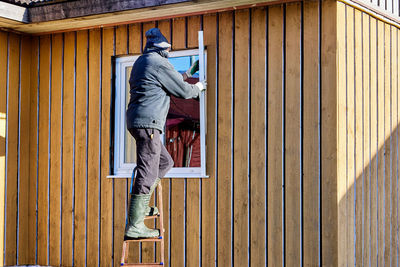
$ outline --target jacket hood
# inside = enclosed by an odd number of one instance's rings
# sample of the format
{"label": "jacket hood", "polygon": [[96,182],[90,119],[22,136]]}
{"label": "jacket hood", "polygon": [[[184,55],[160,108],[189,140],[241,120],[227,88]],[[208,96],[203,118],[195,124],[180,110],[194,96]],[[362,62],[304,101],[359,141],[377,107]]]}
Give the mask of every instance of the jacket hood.
{"label": "jacket hood", "polygon": [[146,48],[149,47],[155,47],[163,49],[166,49],[172,46],[158,28],[150,28],[145,34],[147,40],[146,44]]}

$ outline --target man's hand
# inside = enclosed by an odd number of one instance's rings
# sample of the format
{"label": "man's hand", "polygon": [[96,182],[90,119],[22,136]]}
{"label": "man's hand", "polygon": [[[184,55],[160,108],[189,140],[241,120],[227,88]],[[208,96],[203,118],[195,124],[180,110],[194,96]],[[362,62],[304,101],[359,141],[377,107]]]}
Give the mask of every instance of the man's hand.
{"label": "man's hand", "polygon": [[198,82],[195,84],[199,89],[200,92],[204,91],[205,89],[206,91],[207,83],[205,80],[201,82]]}
{"label": "man's hand", "polygon": [[190,78],[194,74],[199,70],[199,60],[196,60],[190,67],[186,72],[186,76]]}

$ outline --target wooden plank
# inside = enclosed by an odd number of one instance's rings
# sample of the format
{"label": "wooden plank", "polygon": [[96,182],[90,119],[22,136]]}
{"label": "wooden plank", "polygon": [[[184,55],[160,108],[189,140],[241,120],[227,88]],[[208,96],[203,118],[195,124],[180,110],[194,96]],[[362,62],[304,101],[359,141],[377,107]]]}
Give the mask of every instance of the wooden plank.
{"label": "wooden plank", "polygon": [[[318,194],[319,190],[318,184],[319,174],[319,147],[318,130],[319,126],[318,95],[318,67],[319,61],[318,57],[319,23],[318,9],[319,5],[317,1],[305,1],[304,6],[304,81],[303,87],[304,89],[303,122],[303,155],[304,159],[303,168],[303,204],[304,208],[303,213],[303,231],[304,245],[303,249],[304,253],[303,257],[305,266],[317,266],[319,261],[318,249],[319,245],[318,240],[319,239],[317,227],[319,222]],[[338,32],[338,38],[340,37]]]}
{"label": "wooden plank", "polygon": [[280,6],[269,8],[268,35],[269,35],[268,42],[268,231],[268,266],[283,266],[283,243],[282,214],[283,210],[282,195],[282,172],[283,164],[282,160],[283,142],[282,130],[283,124],[282,104],[283,92],[282,84],[283,75],[282,71],[283,67],[282,56],[283,30],[282,24],[283,22],[283,8]]}
{"label": "wooden plank", "polygon": [[370,42],[369,40],[370,48],[370,83],[371,104],[370,108],[371,122],[370,128],[371,138],[371,177],[371,266],[378,266],[377,261],[378,241],[377,237],[378,231],[378,223],[377,219],[378,209],[378,176],[377,163],[378,155],[377,122],[378,121],[377,114],[377,56],[377,35],[376,31],[377,27],[377,23],[376,19],[372,18],[370,20]]}
{"label": "wooden plank", "polygon": [[[121,257],[125,228],[127,204],[127,179],[116,179],[114,182],[114,245],[114,266],[120,265],[120,261]],[[117,55],[128,54],[127,25],[119,26],[116,29],[115,50]]]}
{"label": "wooden plank", "polygon": [[347,25],[346,33],[347,37],[346,43],[347,55],[347,130],[347,192],[348,208],[347,206],[348,216],[348,223],[347,240],[348,244],[347,257],[347,264],[352,267],[355,263],[355,257],[354,259],[355,251],[355,238],[355,188],[353,187],[355,184],[355,121],[355,108],[354,104],[355,100],[355,83],[354,78],[355,74],[354,59],[355,55],[354,46],[355,39],[354,32],[354,9],[346,5],[347,19],[346,21]]}
{"label": "wooden plank", "polygon": [[251,110],[251,136],[255,137],[250,139],[250,175],[250,189],[251,193],[250,200],[250,260],[251,266],[265,266],[266,262],[266,226],[266,215],[265,211],[266,205],[266,118],[266,82],[265,78],[266,68],[266,49],[262,49],[266,47],[266,8],[258,8],[251,11],[251,100],[250,106]]}
{"label": "wooden plank", "polygon": [[100,59],[101,53],[100,49],[101,37],[101,31],[98,29],[89,31],[89,101],[88,134],[88,183],[87,204],[88,208],[87,217],[87,266],[99,266],[99,256],[98,245],[100,241],[99,238],[99,225],[100,219],[99,215],[100,201],[99,197],[100,189],[100,166],[99,161],[100,157],[99,153],[100,143],[100,108]]}
{"label": "wooden plank", "polygon": [[363,77],[363,107],[364,111],[363,116],[363,152],[364,156],[363,161],[364,174],[363,189],[363,204],[364,202],[363,217],[364,226],[363,235],[363,262],[366,266],[370,264],[371,246],[371,191],[371,162],[370,155],[371,151],[370,138],[371,133],[370,116],[370,67],[370,56],[369,43],[370,39],[369,28],[369,15],[362,13],[362,47]]}
{"label": "wooden plank", "polygon": [[384,248],[384,180],[384,144],[385,140],[384,117],[384,53],[384,24],[378,20],[377,31],[377,42],[378,76],[377,81],[378,79],[378,100],[377,98],[378,106],[378,150],[379,148],[378,157],[378,224],[378,266],[384,266],[383,260]]}
{"label": "wooden plank", "polygon": [[[398,154],[400,150],[400,137],[399,139],[400,134],[400,130],[399,126],[400,122],[400,80],[399,76],[400,74],[400,30],[396,28],[395,33],[395,38],[397,43],[395,60],[396,68],[394,71],[394,75],[396,75],[397,79],[397,81],[395,85],[395,87],[397,91],[397,118],[396,123],[397,135],[397,139],[398,143],[397,144]],[[398,174],[397,175],[396,198],[397,204],[396,202],[397,211],[396,209],[397,217],[396,226],[399,227],[400,225],[399,205],[400,201],[400,178]],[[396,231],[397,247],[396,251],[398,255],[399,253],[399,243],[400,235],[398,231]],[[398,168],[400,167],[400,158],[399,156],[396,163]]]}
{"label": "wooden plank", "polygon": [[[141,26],[140,22],[135,24],[131,24],[128,29],[129,35],[129,45],[128,49],[130,54],[140,54],[141,52],[141,41],[142,39]],[[130,243],[129,246],[129,255],[128,262],[139,262],[139,254],[140,250],[139,243]],[[130,187],[130,178],[127,187],[127,191],[129,194]],[[164,195],[166,195],[167,194],[164,189]],[[128,202],[130,197],[128,194]],[[164,182],[162,187],[167,188],[165,187],[167,186],[164,187]],[[165,208],[168,205],[164,205]],[[167,203],[169,202],[165,202],[163,203]],[[169,30],[169,25],[168,28]],[[165,219],[165,214],[164,217]]]}
{"label": "wooden plank", "polygon": [[201,250],[201,261],[204,266],[214,264],[216,257],[215,251],[216,231],[216,171],[216,137],[216,97],[216,72],[216,64],[217,42],[216,38],[217,24],[217,14],[209,15],[203,17],[204,29],[204,43],[207,47],[207,94],[207,122],[207,134],[206,138],[207,148],[206,152],[207,170],[207,174],[211,177],[202,180],[202,200],[202,218],[201,225],[202,229]]}
{"label": "wooden plank", "polygon": [[232,46],[233,14],[229,12],[219,14],[218,29],[218,71],[218,112],[217,110],[218,132],[217,141],[218,145],[217,160],[221,165],[218,166],[217,175],[218,179],[217,186],[217,238],[218,236],[217,258],[218,262],[224,263],[227,267],[232,264],[231,254],[232,250],[231,227],[233,218],[231,212],[231,201],[232,165],[232,147],[231,143],[232,135],[232,123],[231,119],[232,107],[232,65]]}
{"label": "wooden plank", "polygon": [[[6,161],[6,134],[7,104],[7,64],[1,64],[0,67],[0,132],[0,197],[0,215],[3,219],[0,222],[0,229],[4,229],[5,223],[5,189]],[[7,62],[8,38],[8,34],[4,32],[0,31],[0,58],[1,62]],[[0,251],[4,251],[4,245],[5,231],[0,231]],[[4,253],[0,253],[0,262],[4,264]]]}
{"label": "wooden plank", "polygon": [[234,218],[233,231],[234,238],[233,243],[234,248],[233,253],[233,264],[236,266],[244,266],[248,264],[248,254],[247,247],[249,246],[248,233],[248,225],[249,203],[248,194],[249,190],[248,177],[248,158],[249,154],[248,141],[248,129],[249,125],[248,118],[249,109],[248,105],[249,93],[249,36],[249,10],[241,10],[235,12],[234,20],[235,30],[234,51],[235,55],[234,66],[234,112],[234,147],[233,160],[234,164],[233,181],[234,185],[233,190],[233,214]]}
{"label": "wooden plank", "polygon": [[[164,256],[165,254],[164,263],[169,266],[169,254],[170,248],[169,244],[170,238],[170,234],[168,230],[170,223],[170,219],[169,221],[171,208],[169,205],[170,193],[170,189],[171,179],[164,178],[161,180],[163,191],[163,212],[164,220],[163,222],[165,230],[164,235]],[[163,34],[170,43],[171,41],[171,20],[158,21],[158,27]],[[160,261],[158,250],[162,249],[158,243],[156,246],[156,251],[158,255],[157,257],[157,261]]]}
{"label": "wooden plank", "polygon": [[[171,223],[170,228],[171,248],[170,257],[171,266],[181,266],[185,265],[185,253],[186,249],[185,244],[186,242],[185,222],[185,207],[184,209],[185,201],[185,189],[186,179],[171,179]],[[172,45],[172,49],[175,50],[184,49],[186,45],[185,42],[186,38],[185,33],[185,18],[179,18],[172,21],[172,30],[173,34]]]}
{"label": "wooden plank", "polygon": [[322,235],[321,239],[322,247],[322,263],[334,266],[338,266],[338,246],[337,248],[338,236],[337,231],[332,231],[332,229],[337,229],[338,225],[337,218],[337,88],[337,77],[336,72],[337,68],[336,55],[337,44],[336,31],[336,1],[322,1],[321,42],[321,84],[322,88],[321,97],[321,108],[322,112],[321,117],[321,160],[322,164],[321,169],[321,175],[322,179],[321,184],[321,217],[322,223],[321,227]]}
{"label": "wooden plank", "polygon": [[201,30],[202,17],[200,16],[189,16],[187,19],[187,40],[188,48],[198,48],[198,31]]}
{"label": "wooden plank", "polygon": [[19,208],[19,247],[18,264],[29,264],[29,225],[30,223],[28,214],[29,210],[29,192],[30,188],[29,173],[30,155],[29,157],[30,145],[30,97],[31,79],[30,75],[31,69],[31,44],[32,40],[31,37],[26,36],[21,39],[22,44],[21,51],[21,67],[20,84],[21,88],[20,101],[21,101],[20,108],[20,148],[19,152],[20,160],[20,166],[19,175],[20,179],[19,202],[20,203]]}
{"label": "wooden plank", "polygon": [[38,156],[39,154],[38,163],[38,237],[37,260],[39,265],[48,265],[48,207],[49,201],[48,197],[49,159],[49,112],[49,85],[50,51],[50,35],[40,37],[40,63],[39,70],[41,70],[39,74],[39,149]]}
{"label": "wooden plank", "polygon": [[30,160],[29,167],[29,203],[28,220],[30,223],[28,232],[28,262],[35,262],[36,250],[36,241],[37,233],[36,228],[37,222],[36,218],[37,190],[37,152],[38,120],[37,116],[38,116],[37,110],[38,104],[38,63],[39,41],[39,37],[32,38],[31,62],[30,73],[31,78],[30,99],[30,139],[29,137],[30,145],[30,149],[29,156]]}
{"label": "wooden plank", "polygon": [[355,50],[355,115],[355,166],[356,174],[354,188],[355,186],[356,202],[355,210],[356,212],[356,223],[355,227],[356,235],[356,264],[363,264],[362,259],[363,261],[363,241],[362,239],[364,223],[362,218],[363,216],[362,212],[364,208],[362,194],[364,177],[363,168],[363,131],[362,127],[363,119],[362,115],[363,91],[362,76],[363,78],[362,67],[362,28],[361,13],[359,10],[355,10],[354,18]]}
{"label": "wooden plank", "polygon": [[72,225],[73,219],[73,187],[74,145],[74,132],[75,110],[74,102],[75,98],[74,78],[75,76],[75,43],[76,37],[74,32],[64,34],[64,44],[63,89],[63,137],[62,146],[63,159],[62,166],[63,166],[62,173],[63,180],[62,181],[62,266],[73,266],[73,260],[72,255],[73,241]]}
{"label": "wooden plank", "polygon": [[390,245],[391,257],[390,261],[391,265],[397,264],[397,258],[398,254],[397,249],[397,241],[398,243],[397,234],[397,204],[396,200],[397,178],[397,159],[398,155],[397,144],[397,89],[397,77],[395,71],[397,67],[396,65],[397,61],[396,53],[397,49],[397,39],[395,33],[395,27],[390,26],[389,32],[390,36],[390,84],[391,90],[391,135],[391,169],[390,192],[390,234],[391,232]]}
{"label": "wooden plank", "polygon": [[391,157],[392,153],[391,140],[391,98],[390,75],[390,25],[385,24],[384,29],[384,70],[385,74],[384,83],[384,117],[385,143],[384,147],[385,155],[384,188],[384,213],[385,211],[384,220],[384,264],[389,265],[391,264],[391,257],[390,259],[391,251],[390,243],[391,235],[390,229],[391,207],[391,181],[392,177],[391,168]]}
{"label": "wooden plank", "polygon": [[[342,3],[337,3],[337,31],[338,45],[337,49],[338,59],[338,121],[338,165],[337,169],[338,175],[338,250],[338,266],[346,266],[347,260],[347,250],[349,245],[347,241],[347,233],[348,228],[347,219],[348,214],[347,205],[348,205],[346,177],[346,168],[347,164],[346,157],[346,142],[347,138],[346,123],[346,73],[346,25],[345,10],[346,6]],[[305,95],[305,103],[307,100],[309,96]],[[305,193],[305,198],[308,198],[306,191]],[[308,55],[305,55],[306,63]],[[304,190],[306,190],[307,186],[306,184]],[[306,113],[304,117],[308,117]],[[305,212],[307,212],[307,208],[305,208]],[[305,232],[305,240],[307,235]],[[307,146],[304,146],[305,151]],[[306,155],[305,158],[309,158]]]}
{"label": "wooden plank", "polygon": [[86,164],[87,156],[87,146],[86,142],[87,128],[87,67],[88,31],[78,31],[76,38],[76,77],[75,100],[75,150],[74,174],[75,178],[74,189],[75,194],[74,209],[74,266],[85,266],[86,250],[86,216],[87,168]]}
{"label": "wooden plank", "polygon": [[61,257],[60,253],[61,247],[61,208],[61,143],[61,134],[62,128],[61,124],[62,120],[61,114],[62,102],[62,58],[63,38],[62,34],[57,34],[52,36],[51,75],[51,126],[50,163],[50,230],[49,243],[50,247],[49,264],[53,266],[60,265],[61,263]]}
{"label": "wooden plank", "polygon": [[[200,262],[200,215],[200,179],[187,179],[187,197],[186,214],[186,229],[187,233],[186,237],[187,241],[186,258],[186,265],[191,266],[198,266]],[[196,17],[189,17],[187,20],[187,39],[188,47],[192,48],[194,47],[198,47],[198,31],[201,30],[200,19],[199,15]]]}
{"label": "wooden plank", "polygon": [[102,82],[101,86],[102,90],[101,95],[101,103],[102,107],[101,118],[101,205],[101,224],[100,265],[105,267],[112,266],[113,256],[113,241],[112,237],[113,233],[113,226],[112,222],[113,218],[113,180],[106,178],[109,173],[109,148],[110,119],[111,91],[111,79],[112,75],[111,62],[111,58],[114,53],[114,28],[104,28],[102,36]]}
{"label": "wooden plank", "polygon": [[18,35],[14,34],[9,34],[8,59],[8,84],[7,131],[7,142],[6,191],[6,224],[5,228],[6,236],[5,265],[15,265],[17,262],[17,233],[18,197],[19,194],[18,189],[18,156],[19,116],[19,78],[20,56],[20,39]]}
{"label": "wooden plank", "polygon": [[285,114],[286,118],[285,123],[285,180],[286,198],[285,219],[286,239],[285,241],[286,259],[285,263],[289,266],[301,266],[301,215],[300,211],[301,195],[301,179],[301,164],[300,160],[301,150],[300,137],[301,131],[300,119],[301,111],[301,79],[300,81],[301,65],[300,59],[301,53],[301,38],[300,34],[301,30],[301,3],[295,3],[286,5],[286,37],[286,69],[285,77],[286,81],[285,96]]}
{"label": "wooden plank", "polygon": [[[128,53],[131,54],[140,54],[141,52],[141,42],[142,38],[141,29],[141,24],[139,23],[134,24],[128,25],[129,43],[129,45],[128,49],[129,49]],[[160,24],[159,27],[160,29]]]}
{"label": "wooden plank", "polygon": [[[154,262],[154,244],[152,243],[145,242],[141,244],[142,252],[142,262]],[[150,29],[156,27],[156,26],[155,22],[148,22],[143,24],[143,31],[142,35],[143,41],[143,50],[146,44],[146,40],[145,33]],[[147,223],[148,227],[154,228],[155,225],[153,221]],[[151,206],[155,205],[154,204],[154,197],[152,197],[149,204]],[[180,191],[178,192],[184,192],[182,191],[184,190]]]}

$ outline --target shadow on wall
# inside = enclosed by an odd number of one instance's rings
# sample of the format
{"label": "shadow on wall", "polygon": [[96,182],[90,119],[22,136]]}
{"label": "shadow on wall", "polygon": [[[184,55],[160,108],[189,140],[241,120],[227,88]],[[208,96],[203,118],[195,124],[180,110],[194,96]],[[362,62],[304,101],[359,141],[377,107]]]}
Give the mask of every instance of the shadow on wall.
{"label": "shadow on wall", "polygon": [[375,126],[375,133],[363,130],[364,136],[356,131],[356,136],[351,136],[349,130],[346,142],[344,165],[346,169],[341,171],[339,188],[343,188],[339,197],[339,242],[342,246],[339,250],[341,260],[340,264],[367,266],[388,266],[396,263],[400,256],[399,251],[399,214],[400,190],[399,186],[400,162],[400,124],[389,135],[384,133],[383,127]]}
{"label": "shadow on wall", "polygon": [[6,139],[5,141],[6,133],[6,117],[5,113],[1,112],[0,113],[0,157],[6,156],[5,155],[5,145]]}

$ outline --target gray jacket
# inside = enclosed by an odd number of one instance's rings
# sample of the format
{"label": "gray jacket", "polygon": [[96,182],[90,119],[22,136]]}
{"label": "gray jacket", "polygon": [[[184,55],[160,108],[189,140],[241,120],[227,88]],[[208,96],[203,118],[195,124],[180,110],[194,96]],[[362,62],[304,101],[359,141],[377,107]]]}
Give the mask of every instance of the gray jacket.
{"label": "gray jacket", "polygon": [[173,65],[167,60],[168,54],[166,51],[158,49],[147,49],[145,53],[136,60],[133,66],[129,82],[130,84],[130,100],[126,114],[128,129],[135,128],[152,128],[160,130],[162,132],[164,127],[170,104],[170,96],[171,94],[177,97],[186,99],[199,97],[199,88],[183,81],[182,75],[174,69]]}

